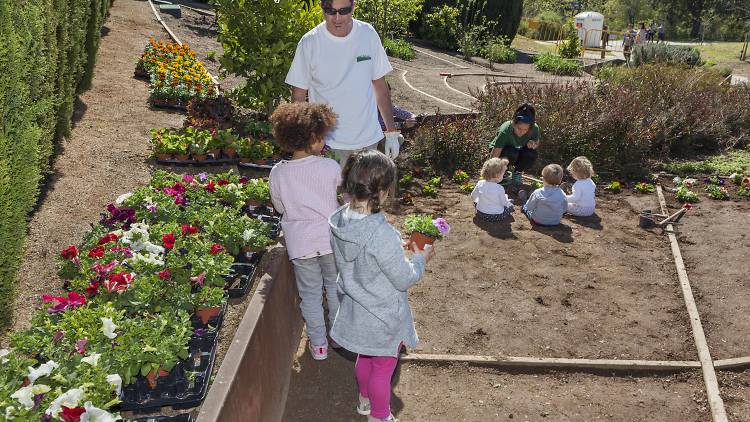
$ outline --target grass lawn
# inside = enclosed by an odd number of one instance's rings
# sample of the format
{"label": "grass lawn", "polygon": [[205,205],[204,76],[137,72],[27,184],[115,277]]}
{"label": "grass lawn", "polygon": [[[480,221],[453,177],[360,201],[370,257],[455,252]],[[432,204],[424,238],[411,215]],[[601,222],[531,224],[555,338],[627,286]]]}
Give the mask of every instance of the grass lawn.
{"label": "grass lawn", "polygon": [[690,175],[694,173],[699,173],[712,174],[726,176],[732,173],[739,173],[746,174],[750,173],[750,150],[744,149],[740,149],[727,152],[723,154],[711,157],[704,160],[696,161],[686,161],[670,163],[665,166],[671,172],[683,175]]}
{"label": "grass lawn", "polygon": [[555,46],[554,44],[538,42],[532,39],[519,35],[517,35],[514,39],[511,45],[512,48],[525,51],[541,53],[550,52],[555,53]]}
{"label": "grass lawn", "polygon": [[739,55],[741,51],[743,43],[741,42],[716,42],[711,44],[699,45],[694,46],[701,52],[701,58],[706,61],[710,60],[720,64],[731,62],[737,62],[739,59]]}

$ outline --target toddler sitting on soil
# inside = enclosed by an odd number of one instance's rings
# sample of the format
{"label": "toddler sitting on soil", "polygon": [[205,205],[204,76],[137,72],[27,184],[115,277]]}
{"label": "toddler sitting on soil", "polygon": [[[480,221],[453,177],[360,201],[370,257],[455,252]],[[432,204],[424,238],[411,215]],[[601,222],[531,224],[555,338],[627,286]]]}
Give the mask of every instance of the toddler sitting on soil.
{"label": "toddler sitting on soil", "polygon": [[572,161],[567,168],[570,173],[576,180],[572,187],[572,195],[566,195],[567,205],[567,212],[572,215],[585,217],[590,216],[594,213],[596,203],[595,196],[596,186],[591,178],[594,174],[591,162],[585,156],[579,156]]}
{"label": "toddler sitting on soil", "polygon": [[480,180],[476,185],[471,194],[471,199],[474,201],[478,217],[486,221],[500,221],[509,215],[513,210],[513,206],[500,182],[508,167],[509,161],[504,158],[492,158],[484,162],[481,171],[481,177],[485,180]]}
{"label": "toddler sitting on soil", "polygon": [[[559,186],[562,181],[564,171],[560,165],[556,164],[548,164],[542,171],[542,177],[545,187],[537,189],[532,193],[523,207],[522,211],[529,219],[534,224],[541,226],[554,226],[559,224],[563,215],[567,210],[567,202],[565,194]],[[525,192],[521,191],[518,196],[523,201],[525,196]]]}

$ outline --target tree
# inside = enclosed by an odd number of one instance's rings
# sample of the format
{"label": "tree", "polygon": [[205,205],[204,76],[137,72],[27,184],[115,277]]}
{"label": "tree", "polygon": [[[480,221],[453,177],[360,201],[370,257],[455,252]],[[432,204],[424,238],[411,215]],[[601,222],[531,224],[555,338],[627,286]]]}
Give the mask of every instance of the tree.
{"label": "tree", "polygon": [[225,49],[220,61],[225,70],[246,79],[244,84],[231,93],[242,106],[270,113],[281,100],[290,97],[290,90],[284,81],[294,56],[297,44],[303,35],[322,21],[320,8],[311,5],[305,0],[213,0],[218,7],[219,40]]}

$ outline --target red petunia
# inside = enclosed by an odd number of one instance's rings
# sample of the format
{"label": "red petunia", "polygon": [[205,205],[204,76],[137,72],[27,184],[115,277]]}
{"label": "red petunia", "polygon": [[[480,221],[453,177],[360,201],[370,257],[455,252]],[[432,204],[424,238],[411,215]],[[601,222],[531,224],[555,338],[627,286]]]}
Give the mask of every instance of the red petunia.
{"label": "red petunia", "polygon": [[229,180],[223,179],[222,179],[218,181],[218,185],[221,186],[222,186],[226,185],[230,183]]}
{"label": "red petunia", "polygon": [[692,209],[693,207],[694,206],[690,203],[686,203],[683,205],[683,209],[684,208],[688,210]]}
{"label": "red petunia", "polygon": [[243,185],[247,184],[249,180],[246,176],[241,176],[239,180],[239,183]]}
{"label": "red petunia", "polygon": [[159,272],[158,274],[161,279],[169,279],[171,276],[171,270],[168,268],[164,270]]}
{"label": "red petunia", "polygon": [[103,246],[96,246],[96,247],[90,250],[88,254],[89,257],[96,258],[100,258],[104,256],[104,250]]}
{"label": "red petunia", "polygon": [[165,234],[162,238],[163,244],[166,249],[171,249],[174,247],[175,243],[175,238],[174,234],[170,232],[171,233]]}
{"label": "red petunia", "polygon": [[61,257],[68,260],[72,260],[78,256],[78,251],[75,245],[71,245],[64,249],[61,253]]}
{"label": "red petunia", "polygon": [[109,279],[103,283],[107,289],[109,293],[117,292],[119,293],[124,291],[128,289],[133,277],[132,273],[119,272],[121,273],[110,274]]}
{"label": "red petunia", "polygon": [[216,186],[214,181],[212,180],[203,188],[207,191],[211,192],[215,192]]}
{"label": "red petunia", "polygon": [[98,241],[98,245],[104,245],[110,242],[116,241],[120,238],[114,233],[108,233],[108,234],[104,236]]}
{"label": "red petunia", "polygon": [[213,244],[211,247],[210,253],[213,255],[215,255],[224,249],[224,248],[222,245],[218,244]]}
{"label": "red petunia", "polygon": [[80,422],[81,415],[86,412],[84,407],[80,407],[70,408],[63,405],[61,408],[62,410],[59,416],[66,422]]}
{"label": "red petunia", "polygon": [[181,227],[183,235],[190,235],[194,234],[198,232],[198,228],[194,226],[187,224],[185,224],[181,226]]}
{"label": "red petunia", "polygon": [[94,282],[89,285],[89,286],[85,288],[85,292],[91,297],[95,296],[98,294],[98,290],[101,284],[100,282]]}

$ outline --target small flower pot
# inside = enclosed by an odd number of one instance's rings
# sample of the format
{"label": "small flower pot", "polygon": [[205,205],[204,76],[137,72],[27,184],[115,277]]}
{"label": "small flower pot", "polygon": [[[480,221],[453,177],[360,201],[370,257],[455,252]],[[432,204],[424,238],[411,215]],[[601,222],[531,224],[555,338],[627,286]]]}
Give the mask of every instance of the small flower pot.
{"label": "small flower pot", "polygon": [[195,311],[195,315],[199,317],[204,325],[208,324],[210,319],[219,315],[221,308],[219,307],[210,307],[208,308],[197,308]]}
{"label": "small flower pot", "polygon": [[169,376],[169,372],[160,367],[157,371],[153,371],[149,372],[146,376],[149,386],[152,389],[156,388],[158,378],[163,377]]}
{"label": "small flower pot", "polygon": [[221,158],[222,153],[222,149],[218,148],[216,149],[214,149],[210,150],[210,154],[212,155],[214,159],[218,159]]}
{"label": "small flower pot", "polygon": [[424,250],[425,245],[429,244],[430,245],[434,244],[435,238],[427,236],[419,232],[413,232],[410,237],[410,241],[416,244],[420,250]]}
{"label": "small flower pot", "polygon": [[235,157],[237,153],[235,148],[225,148],[224,150],[223,148],[223,153],[229,158],[233,158]]}
{"label": "small flower pot", "polygon": [[157,160],[161,160],[163,161],[172,159],[172,154],[157,154],[156,156]]}
{"label": "small flower pot", "polygon": [[240,158],[240,163],[247,164],[251,162],[251,160],[247,158]]}
{"label": "small flower pot", "polygon": [[281,156],[280,154],[275,154],[271,157],[273,161],[280,161],[282,157]]}
{"label": "small flower pot", "polygon": [[207,155],[205,154],[201,154],[199,155],[193,155],[193,159],[196,161],[201,162],[206,160],[207,159]]}
{"label": "small flower pot", "polygon": [[185,154],[177,154],[173,157],[177,160],[180,161],[188,161],[189,159],[189,155]]}
{"label": "small flower pot", "polygon": [[264,165],[268,162],[267,161],[266,159],[257,159],[253,160],[253,163],[257,165]]}
{"label": "small flower pot", "polygon": [[257,207],[261,205],[261,202],[253,198],[248,198],[246,201],[246,205],[249,207]]}

